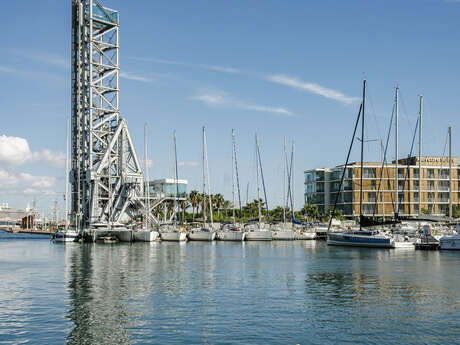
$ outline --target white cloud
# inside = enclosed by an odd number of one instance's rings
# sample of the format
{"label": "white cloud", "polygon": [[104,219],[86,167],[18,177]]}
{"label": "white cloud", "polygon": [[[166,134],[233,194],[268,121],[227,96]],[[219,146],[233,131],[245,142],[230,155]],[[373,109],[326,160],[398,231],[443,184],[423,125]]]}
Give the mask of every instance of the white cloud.
{"label": "white cloud", "polygon": [[209,106],[223,106],[232,107],[240,109],[261,112],[270,113],[283,116],[291,116],[294,114],[287,109],[280,107],[275,107],[263,105],[251,104],[235,99],[226,93],[219,91],[204,91],[193,97],[190,99],[199,101]]}
{"label": "white cloud", "polygon": [[193,167],[200,166],[200,163],[196,161],[180,161],[179,163],[178,161],[178,166]]}
{"label": "white cloud", "polygon": [[24,59],[33,60],[42,63],[67,69],[70,68],[70,59],[61,56],[56,54],[45,52],[30,51],[26,50],[18,49],[10,49],[9,52],[11,54]]}
{"label": "white cloud", "polygon": [[11,137],[4,135],[0,135],[0,162],[9,165],[18,165],[30,160],[33,156],[26,139],[18,137]]}
{"label": "white cloud", "polygon": [[238,69],[233,67],[204,64],[197,64],[185,62],[171,60],[167,60],[152,58],[132,58],[141,61],[154,62],[154,63],[171,65],[184,66],[198,68],[202,69],[215,71],[227,73],[240,73],[242,72]]}
{"label": "white cloud", "polygon": [[64,167],[66,157],[64,153],[60,152],[53,151],[46,149],[42,150],[42,151],[34,153],[34,160],[43,161],[53,167],[59,168]]}
{"label": "white cloud", "polygon": [[18,188],[33,188],[42,190],[46,190],[54,187],[56,183],[56,178],[47,176],[35,176],[28,173],[22,172],[17,173],[8,171],[0,168],[0,190],[6,190],[6,191]]}
{"label": "white cloud", "polygon": [[47,196],[59,194],[57,192],[48,190],[44,190],[32,188],[25,188],[22,193],[25,195],[38,195],[42,196],[45,195]]}
{"label": "white cloud", "polygon": [[146,77],[145,77],[131,73],[125,72],[120,72],[120,77],[128,80],[137,81],[148,83],[151,83],[152,81],[152,80]]}
{"label": "white cloud", "polygon": [[32,161],[36,161],[43,162],[53,167],[63,167],[65,162],[65,153],[53,151],[46,149],[40,151],[32,152],[25,138],[2,135],[0,135],[0,162],[8,166],[14,166],[23,164]]}
{"label": "white cloud", "polygon": [[20,182],[24,183],[32,187],[39,188],[50,188],[54,186],[56,181],[56,177],[38,176],[34,176],[30,174],[22,172],[18,174],[19,179],[19,183]]}
{"label": "white cloud", "polygon": [[266,77],[266,79],[272,82],[288,86],[306,91],[312,93],[347,104],[350,104],[358,101],[360,98],[346,96],[341,92],[337,90],[327,88],[320,85],[314,83],[306,82],[300,80],[294,77],[287,76],[282,74],[277,74]]}
{"label": "white cloud", "polygon": [[0,72],[7,73],[13,73],[17,71],[15,69],[4,66],[0,66]]}

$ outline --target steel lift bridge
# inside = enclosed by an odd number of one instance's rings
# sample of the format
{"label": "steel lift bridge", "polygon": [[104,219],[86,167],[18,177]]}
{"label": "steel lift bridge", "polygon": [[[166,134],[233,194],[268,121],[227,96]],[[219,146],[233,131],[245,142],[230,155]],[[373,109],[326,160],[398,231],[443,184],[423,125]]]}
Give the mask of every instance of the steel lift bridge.
{"label": "steel lift bridge", "polygon": [[[143,214],[145,199],[143,173],[128,128],[126,120],[121,117],[119,109],[119,15],[117,11],[104,7],[96,0],[72,0],[72,121],[71,164],[70,181],[72,190],[71,211],[71,224],[75,224],[78,229],[87,229],[96,224],[138,223]],[[148,212],[150,224],[159,224],[151,212]],[[152,210],[158,203],[151,203]]]}

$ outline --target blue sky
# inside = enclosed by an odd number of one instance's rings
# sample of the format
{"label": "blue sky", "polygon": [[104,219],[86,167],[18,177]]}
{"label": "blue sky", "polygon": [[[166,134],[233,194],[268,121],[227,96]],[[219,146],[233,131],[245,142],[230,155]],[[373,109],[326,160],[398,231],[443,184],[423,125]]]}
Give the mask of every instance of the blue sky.
{"label": "blue sky", "polygon": [[[259,133],[263,166],[270,207],[282,203],[282,173],[281,156],[283,136],[296,143],[296,201],[299,206],[303,199],[303,170],[340,164],[344,162],[358,107],[363,77],[368,79],[366,140],[385,138],[393,104],[395,84],[400,86],[400,156],[407,156],[418,110],[418,95],[424,94],[424,154],[442,154],[448,125],[453,126],[453,153],[457,154],[457,120],[459,105],[459,28],[460,1],[427,0],[415,1],[192,1],[135,1],[108,0],[102,2],[105,6],[120,10],[121,33],[121,113],[128,121],[139,155],[143,155],[143,124],[149,123],[150,158],[154,163],[149,174],[153,179],[173,175],[172,132],[177,129],[180,177],[189,179],[190,189],[201,186],[201,127],[206,125],[212,190],[231,198],[231,128],[236,130],[243,195],[249,182],[249,198],[255,198],[254,133]],[[11,206],[22,207],[35,196],[40,209],[48,209],[56,193],[64,190],[65,125],[70,112],[70,1],[43,0],[39,2],[4,2],[0,15],[0,94],[0,202],[9,201]],[[365,149],[365,160],[380,160],[378,142],[370,142]],[[359,159],[357,144],[351,159]],[[389,158],[394,159],[394,149],[390,148]],[[19,154],[11,155],[10,149],[20,150]]]}

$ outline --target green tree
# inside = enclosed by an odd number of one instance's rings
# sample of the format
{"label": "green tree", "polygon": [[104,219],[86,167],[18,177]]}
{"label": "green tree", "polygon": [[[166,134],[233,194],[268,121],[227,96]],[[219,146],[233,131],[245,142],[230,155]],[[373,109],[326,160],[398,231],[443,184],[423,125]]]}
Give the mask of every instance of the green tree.
{"label": "green tree", "polygon": [[213,201],[213,203],[216,209],[217,209],[217,214],[219,218],[220,216],[220,210],[222,209],[224,201],[225,201],[224,196],[223,198],[222,194],[218,193],[219,194],[216,194],[212,197]]}
{"label": "green tree", "polygon": [[[456,205],[453,205],[452,208],[452,217],[455,218],[460,218],[460,207]],[[448,213],[447,214],[448,216]]]}
{"label": "green tree", "polygon": [[317,205],[305,204],[303,208],[300,210],[300,214],[307,220],[316,220],[320,218],[320,214]]}
{"label": "green tree", "polygon": [[185,220],[185,213],[186,209],[190,206],[189,201],[185,199],[186,200],[180,200],[179,204],[181,209],[182,216],[181,220],[184,224]]}
{"label": "green tree", "polygon": [[188,199],[192,207],[192,218],[194,222],[196,212],[199,205],[201,201],[201,197],[199,192],[195,190],[193,190],[189,193],[188,198]]}
{"label": "green tree", "polygon": [[342,210],[338,209],[335,209],[334,213],[332,212],[333,210],[333,206],[331,206],[327,211],[327,220],[329,220],[331,216],[336,219],[343,220],[344,220],[343,213],[342,215]]}

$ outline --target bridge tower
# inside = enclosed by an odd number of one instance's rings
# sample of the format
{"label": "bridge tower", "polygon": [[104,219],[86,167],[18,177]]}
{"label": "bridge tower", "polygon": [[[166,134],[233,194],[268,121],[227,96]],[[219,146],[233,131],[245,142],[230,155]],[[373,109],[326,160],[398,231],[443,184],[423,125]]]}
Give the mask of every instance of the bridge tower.
{"label": "bridge tower", "polygon": [[119,13],[114,10],[104,7],[96,0],[72,0],[72,117],[71,168],[70,181],[72,189],[71,198],[71,224],[75,224],[79,229],[88,227],[95,223],[113,223],[134,221],[139,214],[139,209],[143,208],[143,175],[129,131],[126,120],[120,116],[119,103]]}

